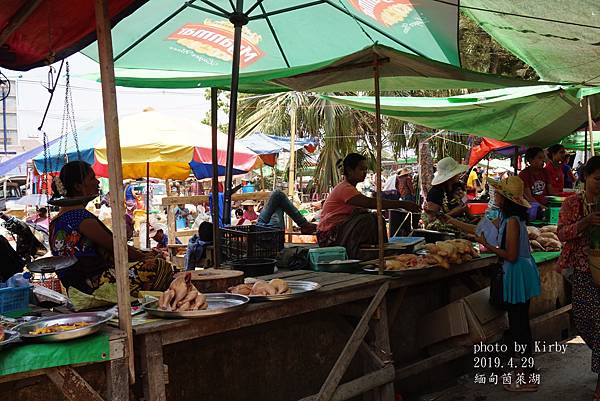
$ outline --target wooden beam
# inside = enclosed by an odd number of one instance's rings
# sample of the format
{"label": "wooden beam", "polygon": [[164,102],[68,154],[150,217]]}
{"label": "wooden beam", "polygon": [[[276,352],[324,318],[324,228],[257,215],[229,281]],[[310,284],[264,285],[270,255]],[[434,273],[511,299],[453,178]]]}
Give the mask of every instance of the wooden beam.
{"label": "wooden beam", "polygon": [[[350,399],[374,389],[385,385],[394,381],[394,369],[391,365],[363,376],[341,385],[336,389],[331,398],[331,401],[342,401]],[[313,395],[301,399],[300,401],[318,401],[318,395]]]}
{"label": "wooden beam", "polygon": [[31,0],[23,3],[23,4],[15,14],[11,17],[7,26],[0,33],[0,47],[5,44],[8,39],[27,19],[38,7],[42,2],[42,0]]}
{"label": "wooden beam", "polygon": [[[197,204],[204,203],[209,201],[209,195],[196,195],[194,196],[184,196],[164,197],[162,200],[162,206],[165,206],[181,204]],[[266,192],[261,192],[241,193],[232,195],[232,201],[251,200],[260,201],[268,199],[272,192]]]}
{"label": "wooden beam", "polygon": [[341,379],[355,355],[369,329],[369,323],[373,315],[384,299],[389,286],[386,281],[379,289],[375,295],[345,346],[324,383],[315,399],[317,401],[330,401]]}
{"label": "wooden beam", "polygon": [[380,76],[378,55],[374,54],[374,80],[375,100],[376,150],[376,209],[378,228],[378,246],[379,274],[383,274],[384,267],[384,222],[382,212],[382,156],[382,143],[381,120],[380,93],[379,80]]}
{"label": "wooden beam", "polygon": [[101,80],[105,132],[109,173],[110,206],[115,218],[112,225],[114,257],[116,276],[119,317],[119,327],[126,333],[129,364],[130,381],[134,384],[135,378],[132,326],[131,322],[128,259],[125,220],[121,217],[125,215],[123,187],[122,162],[120,143],[115,83],[111,29],[107,0],[95,0],[96,32],[97,33]]}
{"label": "wooden beam", "polygon": [[[379,319],[372,321],[372,329],[375,336],[373,344],[376,354],[381,354],[380,359],[387,364],[393,364],[393,360],[389,336],[387,305],[385,297],[377,310],[377,314],[379,315]],[[388,383],[383,385],[375,390],[375,397],[376,401],[393,401],[395,396],[393,383]]]}
{"label": "wooden beam", "polygon": [[[593,132],[593,122],[591,110],[591,98],[589,95],[587,98],[587,106],[588,124],[588,128],[590,137],[590,141],[591,157],[595,156],[595,148]],[[587,148],[585,151],[587,152]]]}
{"label": "wooden beam", "polygon": [[166,382],[164,377],[163,358],[163,347],[160,333],[156,333],[141,337],[141,352],[140,352],[144,398],[147,401],[166,401]]}
{"label": "wooden beam", "polygon": [[49,370],[46,374],[50,379],[61,391],[67,400],[72,401],[78,401],[82,400],[91,401],[104,401],[102,397],[72,368],[68,366],[62,366]]}
{"label": "wooden beam", "polygon": [[106,365],[106,380],[107,384],[106,399],[112,401],[129,401],[128,364],[127,359],[119,359],[110,361]]}

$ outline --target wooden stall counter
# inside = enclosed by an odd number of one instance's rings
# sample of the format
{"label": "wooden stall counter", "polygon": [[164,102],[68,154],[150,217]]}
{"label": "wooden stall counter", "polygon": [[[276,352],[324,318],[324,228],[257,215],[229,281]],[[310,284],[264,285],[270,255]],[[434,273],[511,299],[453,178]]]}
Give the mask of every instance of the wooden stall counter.
{"label": "wooden stall counter", "polygon": [[[321,289],[304,296],[277,302],[251,303],[237,311],[222,315],[197,319],[162,320],[156,319],[134,326],[136,353],[139,357],[144,396],[146,401],[179,400],[261,400],[265,401],[347,399],[375,389],[377,400],[393,401],[393,367],[391,363],[385,298],[389,281],[384,277],[338,273],[324,273],[300,270],[280,273],[265,277],[312,281],[321,284]],[[358,352],[364,365],[356,366],[357,362],[351,363]],[[371,328],[371,336],[365,337]],[[350,316],[349,321],[341,316]]]}

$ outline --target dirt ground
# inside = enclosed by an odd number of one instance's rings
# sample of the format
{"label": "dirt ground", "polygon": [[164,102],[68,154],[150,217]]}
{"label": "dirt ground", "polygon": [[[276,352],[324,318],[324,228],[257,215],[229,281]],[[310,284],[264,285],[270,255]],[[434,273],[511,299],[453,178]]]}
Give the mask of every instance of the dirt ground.
{"label": "dirt ground", "polygon": [[578,336],[567,342],[567,348],[565,354],[555,353],[536,354],[536,365],[540,370],[540,384],[538,392],[532,393],[512,393],[504,390],[500,380],[499,385],[475,383],[475,371],[460,378],[457,385],[436,393],[424,395],[418,398],[419,401],[510,401],[514,400],[523,401],[591,401],[597,377],[590,369],[591,351]]}

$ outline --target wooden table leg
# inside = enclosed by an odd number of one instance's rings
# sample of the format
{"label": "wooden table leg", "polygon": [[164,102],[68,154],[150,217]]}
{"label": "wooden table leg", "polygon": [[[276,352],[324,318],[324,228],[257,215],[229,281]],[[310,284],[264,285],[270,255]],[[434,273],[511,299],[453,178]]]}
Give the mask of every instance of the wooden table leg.
{"label": "wooden table leg", "polygon": [[117,401],[129,401],[129,385],[128,362],[124,357],[120,359],[112,360],[106,364],[107,394],[106,400]]}
{"label": "wooden table leg", "polygon": [[140,354],[142,373],[142,382],[145,401],[166,401],[166,385],[164,377],[163,358],[163,348],[160,334],[156,333],[142,336],[141,341],[141,350]]}

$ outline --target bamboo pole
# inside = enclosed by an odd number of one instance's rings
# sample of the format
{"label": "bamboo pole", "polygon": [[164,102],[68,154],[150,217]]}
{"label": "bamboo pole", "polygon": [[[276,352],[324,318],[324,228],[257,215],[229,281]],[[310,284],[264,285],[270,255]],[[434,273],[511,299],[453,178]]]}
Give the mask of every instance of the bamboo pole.
{"label": "bamboo pole", "polygon": [[593,132],[593,122],[591,110],[591,105],[590,96],[588,96],[587,99],[587,106],[588,122],[588,126],[590,138],[590,142],[591,156],[595,156],[595,148]]}
{"label": "bamboo pole", "polygon": [[376,184],[377,192],[376,196],[377,208],[378,232],[378,244],[379,274],[383,274],[384,266],[384,223],[382,213],[382,186],[381,177],[382,155],[381,113],[380,100],[379,73],[379,60],[377,55],[375,53],[374,68],[374,81],[376,113],[375,115],[376,119]]}
{"label": "bamboo pole", "polygon": [[112,211],[115,218],[112,225],[113,235],[114,259],[116,276],[118,303],[119,326],[127,335],[127,350],[129,369],[129,379],[131,384],[135,383],[135,376],[133,342],[131,315],[129,295],[127,240],[124,216],[125,212],[124,203],[122,168],[122,161],[120,143],[113,57],[111,30],[107,0],[95,0],[96,33],[97,34],[103,104],[103,109],[108,161],[110,201]]}
{"label": "bamboo pole", "polygon": [[260,169],[261,187],[261,191],[263,191],[267,188],[265,188],[265,183],[263,169],[263,165],[261,165]]}
{"label": "bamboo pole", "polygon": [[243,11],[243,0],[236,0],[235,13],[230,17],[230,21],[234,26],[234,37],[232,53],[232,67],[230,91],[229,123],[228,128],[228,139],[226,159],[226,166],[224,192],[224,203],[223,224],[230,224],[231,220],[231,204],[234,156],[235,152],[235,141],[237,117],[237,108],[239,80],[240,58],[242,31],[243,26],[247,24],[248,20]]}
{"label": "bamboo pole", "polygon": [[213,247],[214,253],[213,258],[215,267],[219,267],[220,263],[220,241],[219,218],[219,202],[218,179],[218,160],[217,151],[218,145],[217,141],[218,131],[218,88],[211,88],[211,121],[212,143],[212,201],[213,199],[211,211],[213,224]]}
{"label": "bamboo pole", "polygon": [[[297,131],[297,106],[295,102],[292,102],[291,114],[290,145],[289,173],[288,188],[288,195],[293,202],[293,198],[295,190],[295,173],[296,169],[295,146],[295,142]],[[293,225],[291,217],[288,216],[287,219],[289,232],[291,233]],[[288,242],[292,242],[292,234],[290,234],[288,238]]]}
{"label": "bamboo pole", "polygon": [[146,164],[146,177],[147,181],[146,188],[146,248],[150,250],[150,223],[149,219],[150,211],[150,165],[148,161]]}

